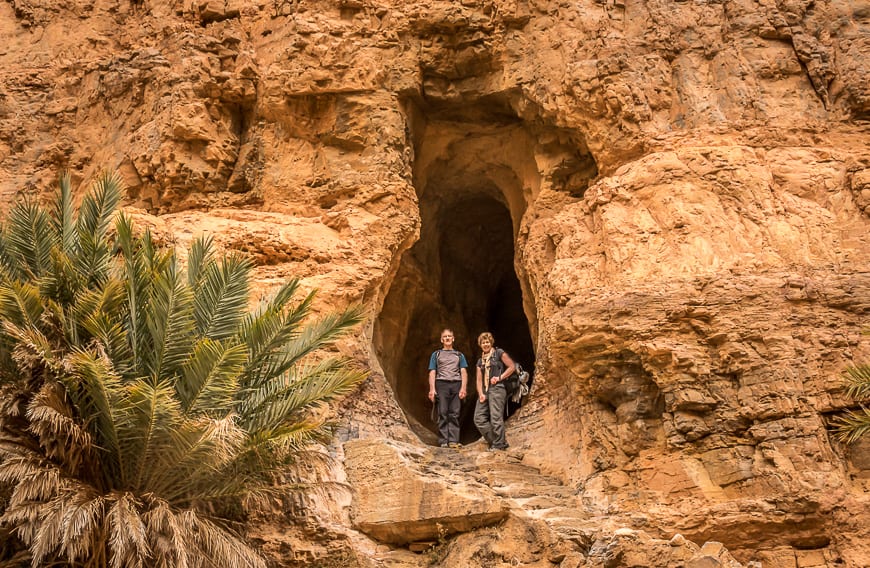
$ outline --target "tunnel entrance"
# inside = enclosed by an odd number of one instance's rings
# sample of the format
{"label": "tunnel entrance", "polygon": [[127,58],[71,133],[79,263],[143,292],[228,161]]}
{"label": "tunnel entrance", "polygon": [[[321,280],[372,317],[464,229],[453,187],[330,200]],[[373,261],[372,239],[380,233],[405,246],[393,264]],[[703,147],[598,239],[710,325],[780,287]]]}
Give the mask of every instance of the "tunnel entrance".
{"label": "tunnel entrance", "polygon": [[491,331],[496,339],[496,344],[531,371],[534,367],[535,355],[528,321],[524,312],[522,289],[514,267],[514,232],[510,213],[505,203],[495,197],[494,187],[459,194],[448,200],[439,199],[424,220],[420,239],[404,256],[376,326],[376,336],[382,336],[393,328],[392,341],[375,341],[382,346],[379,357],[386,375],[396,377],[391,383],[399,403],[404,410],[413,429],[423,441],[434,444],[437,440],[437,426],[430,418],[431,404],[428,399],[428,363],[431,353],[440,347],[439,339],[442,328],[451,327],[456,335],[455,348],[464,353],[469,364],[468,394],[461,411],[461,443],[469,443],[480,437],[473,423],[473,413],[477,397],[474,366],[480,355],[476,337],[484,331]]}
{"label": "tunnel entrance", "polygon": [[425,443],[437,443],[437,424],[430,418],[432,406],[428,399],[428,363],[431,353],[440,347],[440,331],[447,326],[455,331],[455,347],[464,353],[469,364],[469,391],[461,412],[461,442],[468,443],[480,438],[472,420],[476,399],[474,366],[480,355],[476,340],[481,331],[492,331],[497,344],[530,371],[535,371],[534,339],[538,329],[535,304],[521,264],[515,260],[515,247],[527,205],[536,199],[543,187],[580,197],[591,179],[597,175],[597,168],[582,137],[574,132],[546,124],[518,91],[507,91],[474,100],[436,102],[431,99],[407,101],[407,118],[414,151],[413,172],[421,222],[418,241],[401,256],[373,329],[373,347],[382,369],[412,429]]}

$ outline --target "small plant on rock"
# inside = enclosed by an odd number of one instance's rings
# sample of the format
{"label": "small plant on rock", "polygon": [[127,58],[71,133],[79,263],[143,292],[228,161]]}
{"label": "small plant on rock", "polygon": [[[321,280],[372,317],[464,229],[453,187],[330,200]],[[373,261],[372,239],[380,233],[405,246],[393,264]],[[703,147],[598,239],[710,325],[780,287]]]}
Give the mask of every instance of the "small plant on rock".
{"label": "small plant on rock", "polygon": [[[853,443],[870,432],[870,410],[862,404],[858,410],[847,410],[842,414],[834,419],[833,424],[836,435],[839,440],[846,443]],[[847,395],[857,401],[870,401],[870,364],[863,364],[846,368],[844,375]]]}

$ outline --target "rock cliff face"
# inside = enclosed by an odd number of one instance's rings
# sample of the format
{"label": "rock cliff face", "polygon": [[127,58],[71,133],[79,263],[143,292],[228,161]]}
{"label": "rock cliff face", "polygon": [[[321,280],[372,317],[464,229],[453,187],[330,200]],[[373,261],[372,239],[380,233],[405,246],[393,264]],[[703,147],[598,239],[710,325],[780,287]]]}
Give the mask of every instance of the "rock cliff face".
{"label": "rock cliff face", "polygon": [[[360,301],[371,309],[370,323],[345,349],[374,370],[372,378],[342,411],[342,438],[329,479],[349,482],[353,495],[311,496],[291,509],[308,514],[295,528],[253,523],[251,533],[279,565],[416,566],[736,566],[753,562],[772,567],[870,566],[870,442],[844,448],[826,433],[826,417],[847,405],[838,382],[843,366],[870,356],[870,342],[859,333],[870,311],[870,5],[832,0],[579,0],[435,0],[408,2],[385,0],[6,0],[0,8],[0,208],[20,193],[46,195],[62,167],[83,183],[104,168],[119,168],[129,189],[126,204],[163,239],[182,244],[203,230],[255,259],[263,290],[292,275],[321,290],[321,306]],[[508,423],[512,452],[501,457],[482,454],[465,408],[463,450],[429,449],[434,438],[425,391],[425,363],[444,325],[455,328],[459,347],[471,358],[477,333],[491,328],[500,344],[534,370],[534,393]]]}

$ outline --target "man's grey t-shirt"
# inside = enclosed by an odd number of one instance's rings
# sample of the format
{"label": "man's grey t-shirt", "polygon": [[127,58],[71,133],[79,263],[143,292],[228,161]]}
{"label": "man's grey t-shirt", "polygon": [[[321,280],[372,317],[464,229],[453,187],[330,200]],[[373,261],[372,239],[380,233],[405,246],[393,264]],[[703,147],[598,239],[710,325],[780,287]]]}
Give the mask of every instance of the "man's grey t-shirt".
{"label": "man's grey t-shirt", "polygon": [[455,349],[441,349],[432,353],[429,364],[429,370],[436,370],[436,380],[461,381],[461,374],[460,369],[469,367],[463,353]]}

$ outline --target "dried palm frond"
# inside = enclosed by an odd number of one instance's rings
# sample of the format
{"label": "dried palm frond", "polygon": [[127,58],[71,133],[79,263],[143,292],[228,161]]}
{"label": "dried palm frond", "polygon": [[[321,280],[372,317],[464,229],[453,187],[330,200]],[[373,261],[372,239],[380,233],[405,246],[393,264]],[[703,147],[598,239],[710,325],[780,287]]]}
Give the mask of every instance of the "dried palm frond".
{"label": "dried palm frond", "polygon": [[107,525],[109,529],[110,564],[113,568],[140,567],[145,566],[145,561],[150,555],[150,548],[148,544],[146,527],[140,515],[139,511],[141,504],[132,494],[125,492],[112,495],[113,501],[109,506],[106,516]]}

